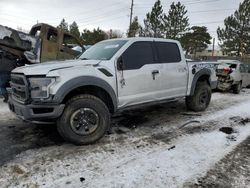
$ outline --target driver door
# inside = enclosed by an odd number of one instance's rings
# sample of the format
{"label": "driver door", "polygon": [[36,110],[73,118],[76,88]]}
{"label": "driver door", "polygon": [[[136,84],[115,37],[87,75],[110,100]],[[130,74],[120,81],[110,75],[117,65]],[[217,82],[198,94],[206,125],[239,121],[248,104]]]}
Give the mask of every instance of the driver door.
{"label": "driver door", "polygon": [[157,100],[160,96],[159,92],[160,88],[160,79],[161,73],[159,64],[155,64],[155,57],[153,51],[153,41],[140,41],[134,43],[129,47],[126,50],[122,55],[120,59],[121,59],[123,67],[122,70],[118,70],[117,76],[118,88],[118,94],[119,104],[118,104],[120,108],[137,104],[144,103]]}

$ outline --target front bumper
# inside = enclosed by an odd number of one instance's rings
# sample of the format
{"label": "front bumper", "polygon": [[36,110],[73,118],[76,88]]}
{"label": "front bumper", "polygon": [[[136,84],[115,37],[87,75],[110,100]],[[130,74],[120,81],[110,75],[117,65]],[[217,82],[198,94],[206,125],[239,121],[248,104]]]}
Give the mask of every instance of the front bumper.
{"label": "front bumper", "polygon": [[20,118],[26,121],[44,121],[44,122],[48,121],[52,121],[60,117],[63,112],[65,105],[63,104],[27,104],[29,105],[22,104],[16,101],[11,97],[10,96],[9,103],[9,109],[13,112]]}

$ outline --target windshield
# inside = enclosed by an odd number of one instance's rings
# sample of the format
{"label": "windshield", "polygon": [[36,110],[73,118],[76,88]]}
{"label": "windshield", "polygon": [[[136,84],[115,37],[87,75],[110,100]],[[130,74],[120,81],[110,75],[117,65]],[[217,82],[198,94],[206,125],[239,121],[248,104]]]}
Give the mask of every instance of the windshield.
{"label": "windshield", "polygon": [[82,54],[79,58],[79,59],[86,60],[110,60],[113,56],[127,41],[128,40],[114,40],[112,41],[106,41],[100,42],[95,45],[91,47]]}

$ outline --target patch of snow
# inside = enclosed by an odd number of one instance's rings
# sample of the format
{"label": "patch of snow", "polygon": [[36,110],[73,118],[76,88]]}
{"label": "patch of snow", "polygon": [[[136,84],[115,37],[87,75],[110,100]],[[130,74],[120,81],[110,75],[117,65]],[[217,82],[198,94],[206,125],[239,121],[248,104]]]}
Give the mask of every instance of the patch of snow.
{"label": "patch of snow", "polygon": [[5,114],[10,112],[7,104],[2,102],[2,99],[0,99],[0,114]]}
{"label": "patch of snow", "polygon": [[226,117],[240,116],[244,118],[249,117],[250,115],[250,100],[249,100],[242,103],[234,105],[232,107],[219,111],[216,113],[211,114],[207,116],[199,118],[196,120],[205,121],[216,119],[222,119],[222,120]]}
{"label": "patch of snow", "polygon": [[9,120],[15,118],[15,115],[14,114],[10,112],[8,105],[9,104],[3,103],[3,101],[0,97],[0,119],[3,120]]}
{"label": "patch of snow", "polygon": [[[234,148],[238,144],[245,139],[250,133],[250,127],[239,127],[238,132],[237,142],[230,142],[226,137],[226,135],[220,132],[215,132],[182,137],[180,139],[173,143],[176,147],[168,151],[169,145],[157,146],[152,151],[141,154],[135,154],[134,156],[124,155],[122,151],[113,156],[108,160],[103,160],[102,163],[97,165],[95,170],[88,169],[85,165],[81,165],[83,169],[75,173],[72,171],[68,171],[68,176],[56,179],[50,179],[49,176],[45,187],[65,187],[65,182],[71,182],[71,187],[143,187],[181,187],[186,181],[194,180],[200,176],[205,174],[213,165]],[[89,156],[84,156],[88,162],[96,159]],[[78,178],[84,175],[85,181],[81,183]],[[54,166],[59,166],[57,162]]]}
{"label": "patch of snow", "polygon": [[35,48],[36,44],[39,39],[35,37],[28,34],[19,32],[18,34],[21,39],[24,40],[30,41],[32,45],[32,48]]}

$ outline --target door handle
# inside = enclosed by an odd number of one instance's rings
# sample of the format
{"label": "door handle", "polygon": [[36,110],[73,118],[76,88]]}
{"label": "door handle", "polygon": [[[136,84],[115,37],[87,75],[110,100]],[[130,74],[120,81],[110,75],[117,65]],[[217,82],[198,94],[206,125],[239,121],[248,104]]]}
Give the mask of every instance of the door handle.
{"label": "door handle", "polygon": [[159,74],[159,70],[153,70],[152,72],[153,76],[155,74]]}
{"label": "door handle", "polygon": [[152,72],[153,80],[155,80],[155,75],[158,74],[159,74],[159,70],[153,70]]}

